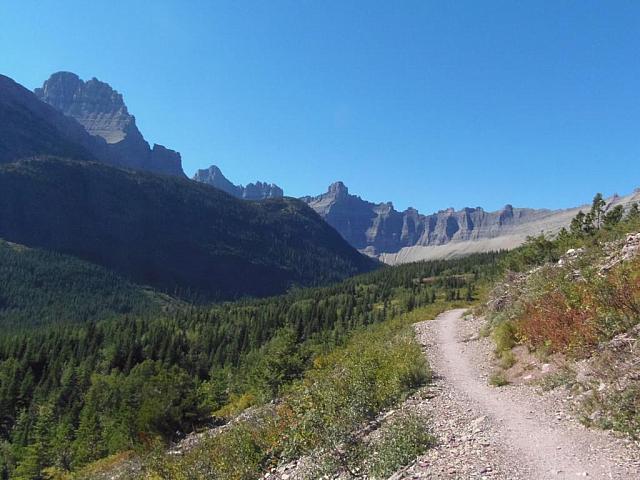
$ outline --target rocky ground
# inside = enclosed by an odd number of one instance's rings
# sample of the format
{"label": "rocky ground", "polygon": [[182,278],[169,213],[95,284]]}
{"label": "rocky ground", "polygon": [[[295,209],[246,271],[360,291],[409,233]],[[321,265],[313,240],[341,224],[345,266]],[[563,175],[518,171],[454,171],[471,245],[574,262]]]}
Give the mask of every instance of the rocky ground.
{"label": "rocky ground", "polygon": [[434,384],[423,391],[421,400],[414,399],[404,408],[416,408],[430,417],[429,427],[439,439],[439,444],[418,459],[405,470],[396,474],[393,479],[549,479],[586,477],[602,479],[640,479],[640,447],[630,440],[602,431],[587,429],[574,418],[571,410],[572,400],[570,394],[561,388],[544,393],[539,387],[525,384],[501,387],[490,387],[488,380],[493,368],[492,342],[478,335],[483,323],[481,318],[465,317],[463,310],[454,310],[441,315],[435,320],[416,324],[417,334],[436,375]]}

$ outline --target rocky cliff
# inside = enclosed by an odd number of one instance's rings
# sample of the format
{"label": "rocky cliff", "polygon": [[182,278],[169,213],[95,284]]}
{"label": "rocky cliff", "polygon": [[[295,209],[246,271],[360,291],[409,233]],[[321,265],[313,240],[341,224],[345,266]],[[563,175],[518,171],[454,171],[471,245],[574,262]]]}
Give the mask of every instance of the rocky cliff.
{"label": "rocky cliff", "polygon": [[12,162],[19,159],[42,154],[49,154],[83,160],[91,160],[111,163],[108,146],[102,138],[89,135],[78,122],[38,99],[33,93],[8,77],[0,75],[0,164]]}
{"label": "rocky cliff", "polygon": [[[480,207],[468,208],[457,211],[451,208],[425,216],[412,208],[400,212],[394,209],[392,203],[372,203],[351,194],[342,182],[336,182],[330,186],[327,192],[315,197],[302,197],[304,201],[316,211],[352,245],[361,251],[391,264],[403,263],[428,259],[445,258],[471,253],[514,248],[524,242],[528,236],[544,233],[552,234],[569,225],[571,220],[582,207],[564,210],[517,208],[507,204],[502,210],[488,212]],[[613,196],[609,201],[609,205],[621,204],[626,205],[640,200],[640,192],[624,197]]]}
{"label": "rocky cliff", "polygon": [[111,163],[121,167],[179,176],[184,176],[181,165],[181,158],[179,153],[156,144],[151,148],[136,126],[135,117],[128,112],[122,96],[109,85],[94,78],[85,82],[74,73],[66,72],[59,72],[53,74],[44,84],[42,88],[35,89],[34,93],[39,99],[80,123],[90,135],[104,139]]}
{"label": "rocky cliff", "polygon": [[270,184],[259,181],[255,183],[250,183],[245,186],[239,185],[235,185],[224,176],[220,169],[217,166],[213,165],[206,169],[201,169],[197,171],[193,178],[193,180],[213,186],[237,198],[249,200],[261,200],[271,198],[283,198],[283,190],[275,184]]}

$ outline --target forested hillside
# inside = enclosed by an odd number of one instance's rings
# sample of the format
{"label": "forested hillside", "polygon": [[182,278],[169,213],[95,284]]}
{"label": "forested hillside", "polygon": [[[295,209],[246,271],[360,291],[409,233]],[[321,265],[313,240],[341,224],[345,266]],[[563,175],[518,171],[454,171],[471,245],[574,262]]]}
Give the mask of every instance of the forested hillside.
{"label": "forested hillside", "polygon": [[39,247],[76,256],[114,271],[139,284],[150,285],[167,293],[196,301],[279,294],[296,285],[313,286],[334,281],[375,268],[374,261],[358,253],[314,212],[301,202],[293,199],[275,199],[262,202],[248,202],[236,199],[212,187],[185,179],[122,170],[97,163],[72,161],[46,157],[0,166],[0,238],[33,247]]}
{"label": "forested hillside", "polygon": [[141,288],[103,268],[72,257],[9,243],[0,239],[0,325],[4,330],[10,327],[21,328],[39,325],[93,321],[124,314],[135,315],[157,313],[163,308],[170,306],[174,301],[149,289]]}
{"label": "forested hillside", "polygon": [[328,287],[296,290],[284,296],[201,307],[185,307],[170,314],[132,315],[86,324],[45,326],[21,333],[3,332],[0,338],[0,409],[3,413],[2,444],[2,470],[5,478],[35,478],[46,469],[62,472],[74,469],[105,456],[158,440],[164,442],[173,440],[211,420],[212,411],[223,416],[280,395],[314,363],[314,359],[344,343],[352,333],[364,326],[381,322],[421,306],[459,299],[471,301],[486,278],[495,274],[500,255],[486,254],[455,261],[415,264],[392,269],[387,268]]}

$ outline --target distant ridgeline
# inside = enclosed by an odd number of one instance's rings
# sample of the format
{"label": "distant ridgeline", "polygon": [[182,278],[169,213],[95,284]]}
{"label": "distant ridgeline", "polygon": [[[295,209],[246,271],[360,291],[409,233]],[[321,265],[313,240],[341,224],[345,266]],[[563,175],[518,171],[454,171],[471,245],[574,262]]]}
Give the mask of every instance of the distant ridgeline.
{"label": "distant ridgeline", "polygon": [[[428,215],[420,214],[416,209],[410,208],[402,212],[396,211],[391,202],[375,204],[352,194],[342,182],[335,182],[323,195],[301,198],[341,234],[355,248],[390,264],[405,263],[415,261],[454,257],[472,253],[513,249],[526,241],[527,237],[542,234],[554,234],[567,227],[582,207],[560,210],[517,208],[507,204],[501,211],[488,212],[480,207],[468,208],[457,211],[452,208]],[[640,190],[624,197],[614,196],[607,201],[607,210],[619,205],[628,208],[631,204],[640,200]]]}
{"label": "distant ridgeline", "polygon": [[197,171],[193,178],[193,180],[207,184],[226,192],[235,197],[250,200],[262,200],[270,198],[283,198],[283,190],[275,184],[270,184],[259,181],[255,183],[250,183],[245,186],[239,185],[235,185],[228,180],[217,166],[213,165],[206,169],[201,169]]}

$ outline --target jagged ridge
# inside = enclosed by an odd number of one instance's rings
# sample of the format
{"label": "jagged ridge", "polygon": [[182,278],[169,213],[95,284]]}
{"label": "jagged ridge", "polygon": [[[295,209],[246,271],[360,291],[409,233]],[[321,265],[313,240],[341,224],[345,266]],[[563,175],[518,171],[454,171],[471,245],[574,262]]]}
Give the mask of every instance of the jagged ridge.
{"label": "jagged ridge", "polygon": [[[580,208],[561,210],[518,208],[508,205],[499,211],[489,212],[480,207],[468,208],[457,211],[452,208],[428,215],[420,214],[414,207],[401,212],[395,210],[391,202],[375,204],[349,193],[348,189],[341,181],[330,185],[325,194],[313,197],[305,197],[301,199],[314,209],[354,247],[387,263],[395,264],[428,259],[445,258],[470,253],[514,248],[526,240],[527,236],[543,233],[552,234],[567,226]],[[615,196],[608,200],[610,205],[627,205],[640,199],[640,192],[624,197]]]}
{"label": "jagged ridge", "polygon": [[283,198],[283,190],[277,185],[259,181],[255,183],[250,183],[245,186],[239,185],[235,185],[225,177],[221,171],[215,164],[206,169],[199,169],[194,176],[193,180],[210,185],[238,198],[249,200],[261,200],[269,198]]}

